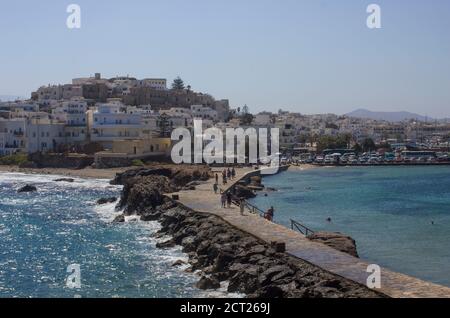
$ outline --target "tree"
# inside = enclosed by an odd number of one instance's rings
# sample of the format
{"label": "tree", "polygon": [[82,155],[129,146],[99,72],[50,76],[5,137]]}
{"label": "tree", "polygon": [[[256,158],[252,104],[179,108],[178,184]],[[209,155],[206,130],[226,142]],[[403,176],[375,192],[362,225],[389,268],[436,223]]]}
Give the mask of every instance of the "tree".
{"label": "tree", "polygon": [[159,116],[157,123],[159,130],[159,135],[161,138],[165,138],[170,137],[171,131],[171,126],[169,121],[169,117],[165,114],[164,113]]}
{"label": "tree", "polygon": [[317,148],[319,152],[320,152],[326,149],[347,149],[348,146],[351,138],[351,136],[347,134],[342,134],[344,135],[334,136],[327,136],[329,135],[321,136],[319,137],[317,143]]}
{"label": "tree", "polygon": [[363,150],[363,149],[359,143],[356,143],[353,148],[353,149],[357,154],[362,152]]}
{"label": "tree", "polygon": [[254,116],[252,114],[248,113],[245,114],[244,114],[240,117],[240,121],[241,125],[251,125],[254,119]]}
{"label": "tree", "polygon": [[373,151],[377,149],[377,148],[374,141],[370,138],[366,138],[363,142],[362,145],[363,151]]}
{"label": "tree", "polygon": [[185,89],[184,81],[179,77],[178,77],[176,78],[175,78],[172,84],[172,89],[178,90],[182,90]]}
{"label": "tree", "polygon": [[249,125],[253,123],[254,117],[249,111],[249,107],[246,105],[244,105],[242,109],[242,112],[240,112],[240,121],[241,125]]}

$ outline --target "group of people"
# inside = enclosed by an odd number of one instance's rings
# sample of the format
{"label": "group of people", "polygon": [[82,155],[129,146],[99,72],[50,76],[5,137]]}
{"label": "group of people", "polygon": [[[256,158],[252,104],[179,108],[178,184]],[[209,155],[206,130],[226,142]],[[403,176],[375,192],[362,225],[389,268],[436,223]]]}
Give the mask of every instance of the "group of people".
{"label": "group of people", "polygon": [[[213,188],[215,194],[220,194],[221,208],[231,208],[233,199],[233,193],[230,191],[223,192],[219,187],[219,175],[217,172],[215,175],[215,182]],[[232,180],[236,178],[236,171],[234,167],[232,168],[227,168],[222,171],[222,182],[225,186],[227,184],[228,180]],[[272,222],[274,218],[274,210],[273,206],[264,213],[264,218]],[[244,216],[245,209],[247,205],[245,199],[239,199],[239,206],[240,214]]]}
{"label": "group of people", "polygon": [[[228,180],[232,180],[235,179],[236,175],[236,171],[234,167],[232,169],[228,168],[223,170],[222,173],[222,182],[224,185],[227,184]],[[219,175],[216,173],[215,177],[216,181],[217,185],[219,180]]]}
{"label": "group of people", "polygon": [[232,202],[232,196],[231,192],[225,192],[221,194],[221,202],[222,208],[231,208]]}

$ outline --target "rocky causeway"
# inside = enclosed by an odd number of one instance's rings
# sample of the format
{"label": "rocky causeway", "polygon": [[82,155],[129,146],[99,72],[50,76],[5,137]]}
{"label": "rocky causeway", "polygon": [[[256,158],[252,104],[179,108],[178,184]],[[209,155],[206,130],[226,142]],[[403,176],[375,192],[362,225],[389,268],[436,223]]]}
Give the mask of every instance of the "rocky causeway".
{"label": "rocky causeway", "polygon": [[[171,236],[170,240],[158,244],[157,248],[168,248],[180,244],[189,257],[190,271],[201,271],[197,287],[201,289],[217,289],[223,281],[228,281],[228,291],[242,293],[250,297],[263,297],[267,298],[278,297],[384,297],[382,295],[347,279],[334,275],[304,261],[283,253],[278,252],[266,242],[240,230],[215,215],[194,211],[163,194],[169,192],[176,192],[191,183],[207,181],[212,175],[206,170],[195,170],[189,175],[167,169],[138,169],[117,175],[113,183],[125,185],[119,205],[126,215],[137,214],[145,221],[159,221],[163,227],[155,236]],[[124,217],[119,217],[116,222],[124,221]]]}
{"label": "rocky causeway", "polygon": [[[229,209],[220,208],[218,196],[212,191],[213,175],[207,167],[201,167],[185,170],[181,168],[150,169],[140,168],[119,174],[111,183],[125,186],[118,206],[124,209],[124,215],[117,217],[116,222],[123,222],[125,215],[139,215],[142,221],[159,221],[163,228],[154,235],[161,236],[169,235],[172,239],[158,244],[157,248],[168,248],[180,244],[189,257],[190,271],[197,271],[201,272],[197,287],[201,289],[217,289],[223,281],[228,281],[228,291],[243,293],[249,297],[336,298],[360,297],[367,298],[390,297],[450,297],[450,289],[397,273],[382,269],[382,288],[378,290],[369,289],[365,285],[368,275],[366,269],[369,264],[357,258],[356,246],[351,238],[331,233],[316,233],[316,237],[307,238],[298,233],[247,212],[241,217],[237,207]],[[230,188],[239,180],[253,175],[255,171],[242,169],[234,181],[225,186],[223,190]],[[271,242],[283,242],[287,249],[281,252],[272,246]]]}

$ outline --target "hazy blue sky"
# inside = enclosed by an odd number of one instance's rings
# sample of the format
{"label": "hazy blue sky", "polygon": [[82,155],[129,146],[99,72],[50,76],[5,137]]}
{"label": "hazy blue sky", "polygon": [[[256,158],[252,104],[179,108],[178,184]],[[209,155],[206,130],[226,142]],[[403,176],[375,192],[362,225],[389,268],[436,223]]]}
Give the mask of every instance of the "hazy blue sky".
{"label": "hazy blue sky", "polygon": [[[27,96],[41,85],[51,83],[68,83],[72,78],[91,75],[97,71],[108,77],[129,74],[138,77],[165,77],[170,80],[179,75],[195,89],[210,93],[217,98],[229,98],[233,106],[248,104],[251,111],[284,109],[306,113],[332,112],[343,113],[362,107],[374,110],[406,110],[434,116],[450,116],[450,0],[322,0],[122,0],[39,0],[2,1],[0,15],[0,95],[10,94]],[[82,9],[82,27],[79,31],[66,29],[66,6],[71,3],[78,3]],[[375,2],[382,7],[382,30],[371,30],[366,27],[366,6]]]}

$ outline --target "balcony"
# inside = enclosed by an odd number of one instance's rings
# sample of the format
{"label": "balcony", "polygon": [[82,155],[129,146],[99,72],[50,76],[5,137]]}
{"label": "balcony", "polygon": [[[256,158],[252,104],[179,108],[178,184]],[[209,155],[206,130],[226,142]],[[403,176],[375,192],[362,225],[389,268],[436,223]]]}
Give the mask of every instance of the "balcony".
{"label": "balcony", "polygon": [[23,148],[16,144],[5,144],[4,148],[7,149],[19,149]]}
{"label": "balcony", "polygon": [[15,131],[14,130],[13,135],[19,137],[23,137],[24,136],[24,132],[22,131]]}

